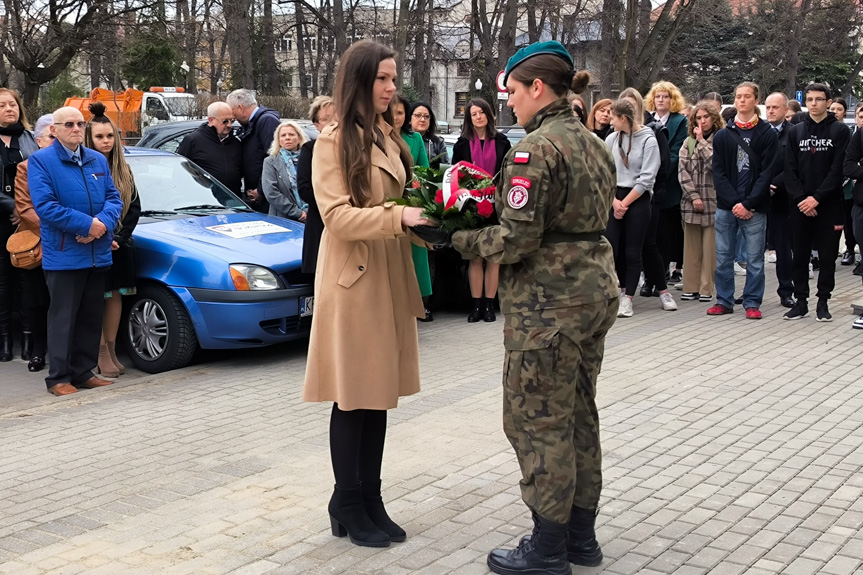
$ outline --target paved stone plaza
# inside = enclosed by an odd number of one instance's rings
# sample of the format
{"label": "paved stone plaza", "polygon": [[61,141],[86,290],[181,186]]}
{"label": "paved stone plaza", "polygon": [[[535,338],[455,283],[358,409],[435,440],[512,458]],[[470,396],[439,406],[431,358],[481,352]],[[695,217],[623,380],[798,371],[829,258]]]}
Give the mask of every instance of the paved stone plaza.
{"label": "paved stone plaza", "polygon": [[[113,386],[56,399],[46,393],[41,374],[29,374],[20,359],[0,367],[0,575],[109,575],[462,574],[486,574],[486,553],[495,546],[514,544],[529,528],[529,516],[519,497],[517,462],[501,430],[502,321],[468,325],[461,315],[441,313],[432,324],[420,324],[423,390],[392,411],[383,474],[389,512],[408,531],[408,541],[383,549],[360,548],[330,535],[326,507],[332,488],[327,439],[329,404],[301,403],[305,344],[210,355],[209,362],[156,377],[132,372]],[[852,330],[851,302],[860,298],[860,279],[839,266],[832,323],[782,321],[772,265],[768,265],[768,292],[762,321],[746,320],[739,306],[733,315],[708,319],[705,303],[679,302],[680,312],[662,312],[657,298],[635,298],[635,317],[618,321],[610,335],[599,390],[605,484],[597,533],[607,559],[597,568],[573,568],[573,574],[863,574],[863,330]]]}

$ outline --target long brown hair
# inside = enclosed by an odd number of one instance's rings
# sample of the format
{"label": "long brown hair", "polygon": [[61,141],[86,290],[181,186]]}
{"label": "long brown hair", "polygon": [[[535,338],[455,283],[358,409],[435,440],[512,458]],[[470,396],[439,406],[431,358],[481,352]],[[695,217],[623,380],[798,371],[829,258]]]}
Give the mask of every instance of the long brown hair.
{"label": "long brown hair", "polygon": [[597,129],[595,122],[595,118],[597,113],[601,108],[612,105],[613,101],[606,98],[598,101],[593,107],[587,119],[586,126],[592,131]]}
{"label": "long brown hair", "polygon": [[497,133],[495,125],[496,119],[488,102],[481,98],[471,99],[465,108],[465,117],[462,129],[461,136],[468,140],[472,140],[478,136],[471,117],[471,107],[478,107],[486,115],[487,121],[487,126],[485,132],[486,139],[494,139]]}
{"label": "long brown hair", "polygon": [[[395,58],[395,52],[384,45],[368,40],[362,40],[353,44],[343,55],[336,77],[333,101],[339,126],[339,152],[341,169],[353,206],[364,207],[371,197],[370,170],[369,158],[374,144],[375,129],[378,119],[373,100],[373,93],[380,63],[385,60]],[[399,147],[400,155],[406,174],[410,173],[412,162],[411,154],[399,133],[392,129],[389,137]],[[392,106],[382,114],[384,122],[392,126],[393,122]]]}
{"label": "long brown hair", "polygon": [[85,146],[89,148],[95,148],[92,133],[92,124],[99,124],[110,125],[114,135],[114,142],[113,147],[107,158],[110,166],[112,178],[123,202],[123,206],[120,219],[117,227],[118,231],[122,226],[122,220],[126,215],[132,202],[138,194],[136,188],[131,170],[124,157],[119,131],[114,123],[105,115],[106,107],[102,102],[94,102],[89,105],[89,110],[93,116],[87,124],[85,131]]}
{"label": "long brown hair", "polygon": [[19,122],[23,125],[25,129],[30,130],[31,126],[27,119],[25,109],[21,98],[19,94],[14,90],[4,87],[0,87],[0,94],[10,94],[16,102],[18,106],[19,110]]}
{"label": "long brown hair", "polygon": [[629,99],[621,98],[612,103],[612,113],[617,116],[625,118],[629,126],[629,135],[628,149],[624,151],[623,142],[623,134],[618,133],[617,142],[620,156],[624,166],[628,168],[628,156],[632,149],[633,132],[638,123],[636,120],[636,107]]}

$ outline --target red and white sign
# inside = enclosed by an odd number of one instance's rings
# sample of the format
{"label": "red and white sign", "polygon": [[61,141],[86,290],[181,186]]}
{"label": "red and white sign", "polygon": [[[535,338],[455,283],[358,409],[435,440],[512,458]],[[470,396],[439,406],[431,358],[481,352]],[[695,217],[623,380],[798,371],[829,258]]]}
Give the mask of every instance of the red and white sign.
{"label": "red and white sign", "polygon": [[505,72],[501,70],[497,76],[496,82],[498,91],[501,92],[506,93],[507,89],[504,82]]}

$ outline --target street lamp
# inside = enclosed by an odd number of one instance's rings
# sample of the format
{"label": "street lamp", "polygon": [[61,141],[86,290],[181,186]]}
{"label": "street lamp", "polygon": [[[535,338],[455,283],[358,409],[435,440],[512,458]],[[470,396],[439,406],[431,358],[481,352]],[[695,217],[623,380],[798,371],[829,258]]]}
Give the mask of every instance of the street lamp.
{"label": "street lamp", "polygon": [[183,72],[184,76],[184,82],[185,86],[184,87],[188,89],[188,79],[187,75],[190,70],[189,66],[185,60],[184,59],[179,67],[182,72]]}
{"label": "street lamp", "polygon": [[475,87],[478,92],[481,91],[483,84],[481,80],[482,79],[477,79],[475,83]]}

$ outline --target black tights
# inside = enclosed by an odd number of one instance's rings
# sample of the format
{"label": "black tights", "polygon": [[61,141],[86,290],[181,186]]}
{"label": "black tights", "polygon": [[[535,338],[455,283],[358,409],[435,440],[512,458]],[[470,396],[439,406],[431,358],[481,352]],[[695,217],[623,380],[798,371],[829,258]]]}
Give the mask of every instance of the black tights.
{"label": "black tights", "polygon": [[386,410],[375,410],[361,409],[343,412],[334,402],[330,423],[330,447],[332,464],[336,482],[339,487],[347,489],[357,487],[360,482],[371,482],[380,480],[383,453],[386,432],[387,416]]}

